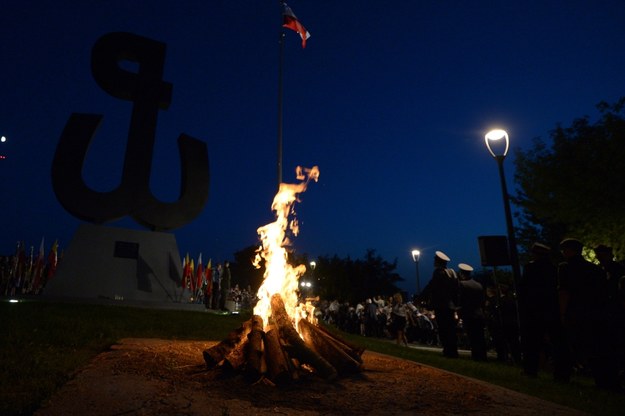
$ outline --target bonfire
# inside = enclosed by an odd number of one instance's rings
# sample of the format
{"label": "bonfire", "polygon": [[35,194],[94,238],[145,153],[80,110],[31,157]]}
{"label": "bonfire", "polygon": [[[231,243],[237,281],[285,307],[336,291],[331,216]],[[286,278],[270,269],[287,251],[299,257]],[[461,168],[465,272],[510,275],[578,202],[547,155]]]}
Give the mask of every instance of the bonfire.
{"label": "bonfire", "polygon": [[291,266],[288,262],[287,248],[293,244],[288,235],[298,236],[299,228],[293,204],[299,202],[298,195],[304,192],[311,180],[317,182],[320,171],[316,166],[312,168],[297,167],[296,174],[299,183],[293,184],[281,183],[271,207],[277,217],[275,221],[257,229],[261,241],[254,263],[258,268],[264,259],[265,270],[263,282],[257,293],[258,301],[254,308],[252,317],[218,344],[202,352],[208,368],[220,368],[244,374],[252,383],[262,380],[276,384],[287,383],[307,374],[317,375],[330,381],[341,375],[362,371],[362,349],[349,343],[319,325],[314,314],[314,307],[309,300],[301,302],[298,293],[298,280],[306,271],[306,265]]}

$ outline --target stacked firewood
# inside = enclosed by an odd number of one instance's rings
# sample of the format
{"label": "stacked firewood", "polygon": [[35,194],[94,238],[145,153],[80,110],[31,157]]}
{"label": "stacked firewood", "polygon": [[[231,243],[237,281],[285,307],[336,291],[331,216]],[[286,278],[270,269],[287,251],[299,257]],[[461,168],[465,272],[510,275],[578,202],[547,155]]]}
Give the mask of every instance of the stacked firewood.
{"label": "stacked firewood", "polygon": [[242,373],[251,383],[264,379],[276,384],[283,384],[298,379],[303,374],[313,373],[327,380],[334,380],[339,376],[361,371],[363,362],[361,356],[365,349],[350,344],[320,326],[311,323],[302,318],[298,325],[303,337],[300,337],[287,313],[281,296],[277,294],[271,297],[271,322],[265,329],[262,317],[255,315],[231,333],[218,344],[204,351],[203,356],[208,368],[219,368]]}

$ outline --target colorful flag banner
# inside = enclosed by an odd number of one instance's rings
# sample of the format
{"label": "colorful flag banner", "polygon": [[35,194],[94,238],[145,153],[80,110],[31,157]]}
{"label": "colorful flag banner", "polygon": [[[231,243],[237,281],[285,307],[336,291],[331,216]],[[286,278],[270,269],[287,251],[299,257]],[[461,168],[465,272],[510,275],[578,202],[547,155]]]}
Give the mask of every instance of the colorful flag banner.
{"label": "colorful flag banner", "polygon": [[306,29],[300,22],[289,6],[285,3],[283,3],[283,27],[291,29],[299,34],[302,40],[302,48],[305,48],[307,39],[310,38],[310,33]]}
{"label": "colorful flag banner", "polygon": [[195,279],[196,279],[195,286],[195,292],[196,292],[202,288],[204,277],[204,271],[202,261],[202,254],[200,253],[198,260]]}

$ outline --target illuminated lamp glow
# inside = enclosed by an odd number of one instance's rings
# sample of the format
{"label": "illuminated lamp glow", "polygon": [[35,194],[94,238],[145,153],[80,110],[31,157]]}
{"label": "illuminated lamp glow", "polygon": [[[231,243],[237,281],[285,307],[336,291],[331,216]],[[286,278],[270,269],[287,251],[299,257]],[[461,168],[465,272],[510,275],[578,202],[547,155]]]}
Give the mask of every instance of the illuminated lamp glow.
{"label": "illuminated lamp glow", "polygon": [[[495,129],[488,132],[485,136],[485,142],[488,150],[494,158],[501,156],[506,157],[509,147],[509,138],[508,134],[505,130],[499,129]],[[505,147],[503,152],[499,155],[495,153],[491,147],[491,142],[497,142],[504,139],[505,143]]]}

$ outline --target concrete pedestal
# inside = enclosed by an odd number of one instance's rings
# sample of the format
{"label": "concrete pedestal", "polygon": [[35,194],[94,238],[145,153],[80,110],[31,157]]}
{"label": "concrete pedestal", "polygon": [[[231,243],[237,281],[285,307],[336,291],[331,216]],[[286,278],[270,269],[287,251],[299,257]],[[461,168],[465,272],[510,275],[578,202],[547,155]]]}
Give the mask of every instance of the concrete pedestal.
{"label": "concrete pedestal", "polygon": [[88,224],[81,224],[59,263],[55,276],[47,284],[43,292],[43,296],[74,298],[93,298],[136,301],[165,302],[182,302],[183,291],[180,285],[182,270],[180,256],[174,234],[144,231]]}

